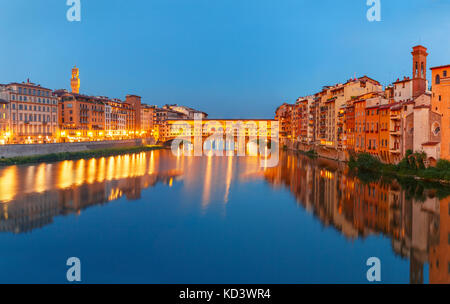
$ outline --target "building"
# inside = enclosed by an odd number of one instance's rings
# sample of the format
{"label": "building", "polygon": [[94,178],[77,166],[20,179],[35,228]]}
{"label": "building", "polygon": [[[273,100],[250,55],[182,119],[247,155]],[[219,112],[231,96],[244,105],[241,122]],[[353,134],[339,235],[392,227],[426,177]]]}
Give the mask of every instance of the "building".
{"label": "building", "polygon": [[131,131],[133,135],[134,134],[139,134],[141,130],[141,97],[136,95],[127,95],[126,98],[125,103],[127,104],[127,108],[129,109],[127,117],[127,129]]}
{"label": "building", "polygon": [[408,101],[413,99],[413,83],[412,79],[408,77],[404,77],[404,79],[403,80],[397,79],[397,81],[393,83],[393,98],[395,102],[403,102]]}
{"label": "building", "polygon": [[103,139],[105,136],[105,105],[108,100],[106,97],[95,97],[73,93],[69,93],[64,90],[55,91],[59,98],[59,122],[61,130],[60,134],[62,141],[86,141]]}
{"label": "building", "polygon": [[435,132],[437,127],[440,129],[442,137],[440,156],[445,159],[450,160],[450,142],[449,138],[450,134],[450,65],[444,65],[446,66],[431,67],[432,75],[432,95],[431,106],[432,110],[441,115],[441,125],[439,126],[435,125]]}
{"label": "building", "polygon": [[106,119],[105,124],[105,134],[108,139],[120,139],[128,137],[127,120],[128,112],[129,110],[120,99],[110,99],[105,102],[105,115]]}
{"label": "building", "polygon": [[154,117],[156,109],[156,106],[152,106],[144,104],[142,104],[141,111],[141,130],[142,136],[153,136],[154,128]]}
{"label": "building", "polygon": [[196,114],[197,114],[197,116],[202,118],[203,119],[207,119],[208,115],[207,113],[200,111],[194,109],[186,106],[182,106],[175,104],[171,105],[165,105],[161,108],[178,112],[184,114],[187,118],[188,119],[194,119]]}
{"label": "building", "polygon": [[17,83],[12,83],[0,86],[0,109],[1,116],[0,123],[0,130],[3,130],[3,137],[2,142],[11,144],[36,143],[47,143],[57,141],[58,123],[57,119],[58,115],[58,104],[57,99],[52,90],[33,83],[28,80],[27,82]]}
{"label": "building", "polygon": [[10,140],[11,133],[10,132],[10,105],[8,99],[8,95],[6,90],[6,86],[2,85],[0,85],[0,145],[8,144]]}
{"label": "building", "polygon": [[280,143],[284,145],[288,145],[291,141],[292,135],[292,115],[294,107],[294,106],[295,105],[291,104],[284,103],[276,109],[275,116],[275,120],[279,120],[279,131]]}
{"label": "building", "polygon": [[79,73],[79,69],[75,66],[72,70],[71,86],[72,90],[71,92],[77,94],[79,94],[80,90],[80,84]]}
{"label": "building", "polygon": [[[390,152],[390,134],[391,122],[390,111],[392,103],[388,103],[379,106],[379,156],[382,161],[387,163],[391,163]],[[387,97],[389,96],[384,96]]]}
{"label": "building", "polygon": [[[385,88],[377,81],[365,76],[349,80],[345,83],[332,86],[324,86],[321,91],[308,98],[298,98],[294,106],[286,103],[277,108],[275,117],[280,123],[280,134],[281,142],[290,147],[299,148],[298,143],[311,143],[312,147],[301,146],[300,149],[314,149],[328,157],[337,158],[348,157],[352,152],[361,153],[369,153],[387,163],[398,163],[408,151],[427,154],[428,164],[434,164],[441,156],[450,159],[450,145],[448,141],[450,129],[442,126],[450,125],[450,87],[450,65],[432,68],[433,80],[432,92],[428,90],[427,71],[427,48],[418,44],[411,51],[413,72],[411,77],[404,76]],[[343,157],[340,151],[346,152]]]}

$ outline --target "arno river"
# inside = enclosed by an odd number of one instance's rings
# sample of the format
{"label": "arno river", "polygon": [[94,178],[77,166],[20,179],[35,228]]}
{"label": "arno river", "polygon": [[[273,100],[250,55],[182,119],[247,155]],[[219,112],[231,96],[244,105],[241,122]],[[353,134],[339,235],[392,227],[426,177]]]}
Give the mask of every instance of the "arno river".
{"label": "arno river", "polygon": [[450,283],[450,221],[448,189],[436,188],[411,181],[351,176],[342,164],[322,159],[312,160],[306,157],[281,151],[279,167],[262,169],[257,157],[176,157],[166,150],[138,154],[96,159],[0,168],[0,283],[66,283],[66,260],[70,257],[80,257],[83,283],[366,283],[367,262],[368,257],[378,257],[381,262],[381,278],[384,283]]}

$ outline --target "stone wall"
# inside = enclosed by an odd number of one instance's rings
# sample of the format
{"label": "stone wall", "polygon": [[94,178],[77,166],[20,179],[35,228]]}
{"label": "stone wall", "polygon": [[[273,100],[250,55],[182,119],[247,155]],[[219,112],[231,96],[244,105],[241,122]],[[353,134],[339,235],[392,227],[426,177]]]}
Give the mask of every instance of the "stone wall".
{"label": "stone wall", "polygon": [[43,155],[47,154],[67,152],[76,152],[94,150],[113,148],[130,147],[155,144],[155,140],[151,137],[146,139],[135,139],[115,141],[105,141],[87,142],[67,143],[45,144],[14,145],[8,145],[0,146],[0,157],[8,158],[24,156]]}

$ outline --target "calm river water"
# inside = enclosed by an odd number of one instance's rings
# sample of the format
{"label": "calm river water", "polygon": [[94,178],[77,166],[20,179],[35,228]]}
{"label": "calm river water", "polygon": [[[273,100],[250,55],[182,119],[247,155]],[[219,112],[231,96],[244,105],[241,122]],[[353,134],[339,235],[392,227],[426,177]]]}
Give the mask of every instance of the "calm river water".
{"label": "calm river water", "polygon": [[83,283],[368,283],[366,262],[369,257],[378,257],[381,262],[381,278],[383,283],[450,283],[450,200],[445,189],[436,189],[409,181],[383,180],[349,175],[341,164],[323,159],[312,159],[282,151],[279,165],[274,168],[261,168],[257,157],[176,157],[166,150],[96,159],[0,168],[0,283],[66,283],[66,259],[77,256],[81,261],[81,274]]}

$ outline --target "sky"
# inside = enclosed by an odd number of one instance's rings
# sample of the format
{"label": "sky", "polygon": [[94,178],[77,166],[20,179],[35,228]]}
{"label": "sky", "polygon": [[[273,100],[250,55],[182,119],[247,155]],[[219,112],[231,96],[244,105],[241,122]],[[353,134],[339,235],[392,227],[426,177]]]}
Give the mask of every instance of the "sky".
{"label": "sky", "polygon": [[419,43],[429,48],[428,67],[450,64],[450,0],[381,0],[381,22],[369,22],[365,16],[369,7],[364,0],[88,0],[81,0],[81,22],[69,22],[66,17],[68,7],[65,0],[0,0],[0,83],[31,81],[52,89],[70,89],[70,69],[76,64],[80,69],[81,93],[124,99],[127,94],[138,94],[146,104],[183,104],[206,112],[213,118],[273,118],[276,107],[284,102],[293,103],[300,96],[309,95],[321,90],[322,86],[342,83],[353,77],[367,75],[387,85],[400,77],[412,75],[411,48]]}

